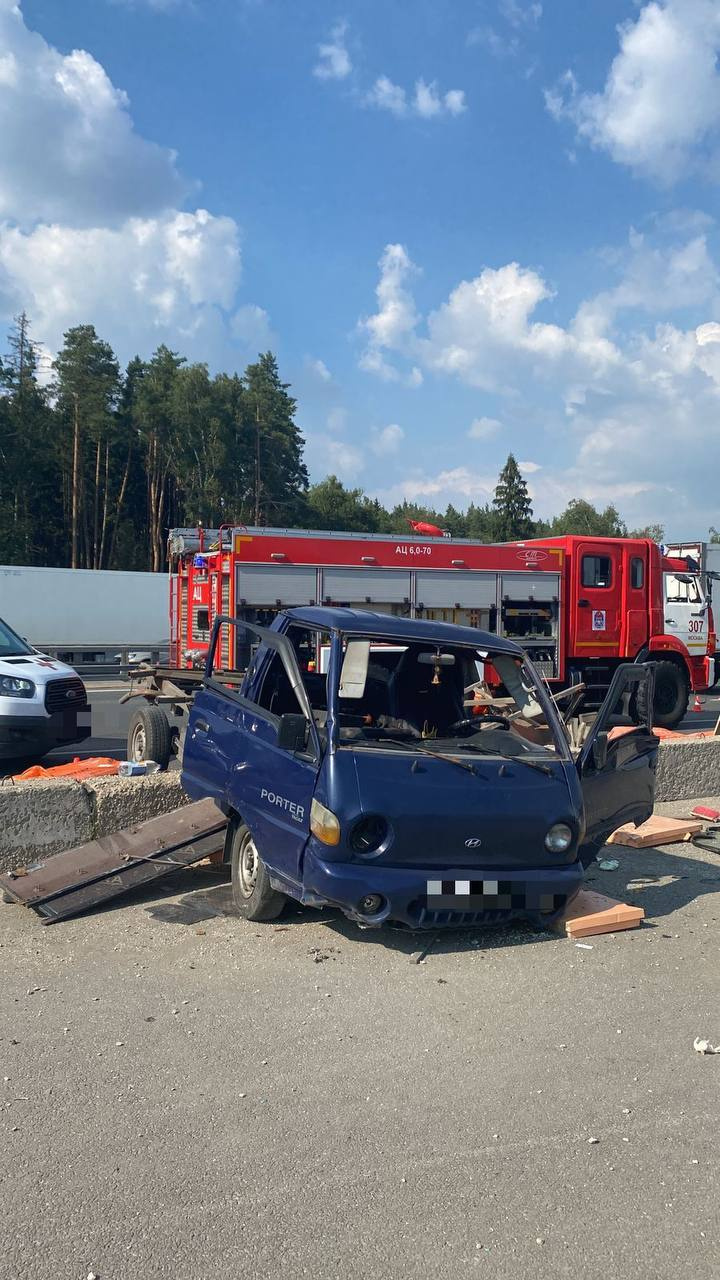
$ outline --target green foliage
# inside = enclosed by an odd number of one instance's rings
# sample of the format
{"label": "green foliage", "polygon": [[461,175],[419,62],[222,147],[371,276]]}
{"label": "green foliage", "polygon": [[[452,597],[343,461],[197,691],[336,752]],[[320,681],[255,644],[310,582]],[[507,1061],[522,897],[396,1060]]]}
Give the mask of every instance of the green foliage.
{"label": "green foliage", "polygon": [[[604,511],[600,512],[589,502],[583,499],[572,499],[565,511],[551,521],[549,531],[551,535],[584,535],[589,536],[624,537],[628,536],[626,526],[613,505],[609,505]],[[646,536],[644,533],[633,536]]]}
{"label": "green foliage", "polygon": [[646,525],[642,528],[631,531],[628,536],[635,538],[646,538],[659,545],[664,542],[665,534],[664,526],[658,523]]}
{"label": "green foliage", "polygon": [[[470,504],[464,513],[450,504],[444,512],[406,500],[388,510],[358,488],[346,488],[334,474],[309,487],[303,456],[304,440],[296,420],[297,406],[271,352],[264,353],[242,373],[210,375],[206,364],[188,364],[180,354],[161,345],[148,361],[136,356],[122,374],[112,349],[89,324],[69,329],[53,366],[54,383],[47,389],[37,377],[41,351],[31,338],[28,318],[22,313],[9,333],[9,353],[0,360],[0,556],[7,563],[160,570],[165,567],[167,530],[174,526],[254,524],[412,536],[409,521],[428,521],[455,536],[490,543],[549,534],[624,536],[627,530],[614,505],[600,511],[584,499],[572,499],[565,511],[550,521],[534,521],[526,483],[512,454],[506,459],[491,505]],[[651,526],[635,534],[662,541],[662,527]]]}
{"label": "green foliage", "polygon": [[508,541],[530,537],[533,532],[532,509],[525,480],[522,476],[514,456],[510,454],[500,475],[493,499],[493,506],[495,513],[495,536],[498,541]]}

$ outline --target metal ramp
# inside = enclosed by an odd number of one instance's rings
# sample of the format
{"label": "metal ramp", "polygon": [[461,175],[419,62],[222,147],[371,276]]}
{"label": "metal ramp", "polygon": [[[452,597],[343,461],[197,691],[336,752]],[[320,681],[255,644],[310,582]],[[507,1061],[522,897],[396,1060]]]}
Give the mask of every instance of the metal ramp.
{"label": "metal ramp", "polygon": [[46,924],[69,918],[139,886],[150,883],[223,850],[227,819],[212,799],[203,800],[48,858],[44,861],[0,875],[0,889],[7,899],[35,909]]}

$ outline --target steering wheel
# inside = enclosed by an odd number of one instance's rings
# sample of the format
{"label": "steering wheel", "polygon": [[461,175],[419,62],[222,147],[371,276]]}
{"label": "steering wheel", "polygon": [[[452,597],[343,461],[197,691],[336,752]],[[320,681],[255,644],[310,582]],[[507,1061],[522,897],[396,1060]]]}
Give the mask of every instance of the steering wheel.
{"label": "steering wheel", "polygon": [[488,721],[500,724],[505,729],[510,729],[510,719],[501,713],[493,710],[488,710],[482,716],[470,718],[465,718],[457,721],[450,725],[448,732],[457,731],[468,728],[476,729]]}

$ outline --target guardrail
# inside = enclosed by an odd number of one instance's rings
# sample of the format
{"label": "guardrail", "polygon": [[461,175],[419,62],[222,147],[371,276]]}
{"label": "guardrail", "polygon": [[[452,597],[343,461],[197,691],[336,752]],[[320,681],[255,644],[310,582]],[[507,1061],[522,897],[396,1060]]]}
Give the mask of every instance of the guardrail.
{"label": "guardrail", "polygon": [[[115,678],[126,675],[131,668],[130,654],[143,654],[143,660],[155,664],[167,665],[169,658],[169,644],[145,644],[137,642],[130,645],[116,644],[90,645],[83,643],[57,645],[51,644],[34,644],[35,648],[48,655],[71,666],[84,678]],[[98,660],[92,660],[87,657],[91,654],[98,654]],[[112,659],[107,658],[112,653]]]}

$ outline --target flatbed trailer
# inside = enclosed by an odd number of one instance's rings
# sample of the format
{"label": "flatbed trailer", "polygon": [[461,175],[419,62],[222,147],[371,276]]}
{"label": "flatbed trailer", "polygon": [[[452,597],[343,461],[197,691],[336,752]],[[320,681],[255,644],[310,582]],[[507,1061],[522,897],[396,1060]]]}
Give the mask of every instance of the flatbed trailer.
{"label": "flatbed trailer", "polygon": [[[130,689],[119,698],[120,705],[135,702],[137,706],[131,718],[128,733],[128,759],[138,763],[154,760],[164,771],[173,759],[181,759],[189,713],[195,694],[202,685],[204,674],[201,668],[184,668],[144,664],[130,671]],[[244,679],[245,670],[222,670],[217,673],[218,678],[228,687],[238,687]]]}

